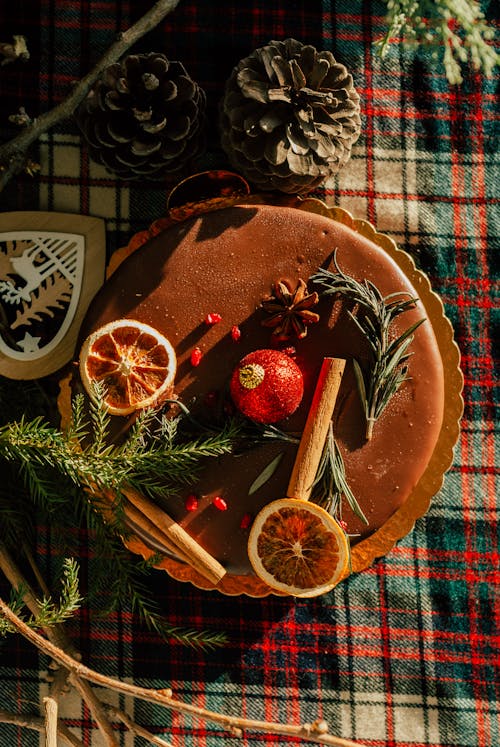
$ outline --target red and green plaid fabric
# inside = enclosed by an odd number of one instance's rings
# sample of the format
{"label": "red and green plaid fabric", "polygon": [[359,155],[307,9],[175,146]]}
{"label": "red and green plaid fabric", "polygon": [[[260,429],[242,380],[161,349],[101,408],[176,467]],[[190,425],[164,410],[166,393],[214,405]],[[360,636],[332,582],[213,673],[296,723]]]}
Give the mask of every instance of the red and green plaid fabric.
{"label": "red and green plaid fabric", "polygon": [[[375,747],[494,747],[500,744],[498,703],[500,678],[498,508],[498,370],[499,318],[500,180],[498,78],[489,80],[466,68],[462,87],[449,87],[441,64],[425,53],[394,46],[383,62],[377,56],[372,43],[384,33],[386,3],[366,0],[250,0],[243,2],[182,0],[174,13],[136,45],[136,51],[162,51],[171,59],[179,59],[206,92],[211,125],[207,150],[199,164],[200,169],[227,166],[216,135],[217,106],[234,63],[271,39],[293,37],[330,51],[351,70],[362,100],[363,128],[350,160],[339,176],[315,194],[375,224],[412,254],[442,298],[461,349],[465,386],[465,414],[453,464],[429,511],[386,557],[318,599],[299,601],[274,597],[255,599],[203,592],[158,572],[152,582],[159,607],[172,625],[228,632],[229,642],[225,649],[201,653],[173,642],[167,644],[144,628],[128,608],[102,619],[98,604],[87,605],[68,627],[86,663],[98,671],[143,685],[172,688],[176,697],[214,710],[252,718],[296,723],[325,718],[334,734]],[[32,118],[59,103],[123,30],[140,17],[150,3],[130,1],[1,0],[2,42],[19,33],[26,35],[31,55],[29,62],[0,67],[1,138],[13,133],[6,117],[23,105]],[[165,212],[165,188],[120,183],[89,159],[71,119],[42,136],[33,153],[42,165],[39,176],[18,178],[1,194],[1,210],[45,210],[88,214],[105,218],[109,254]],[[0,649],[0,708],[19,713],[35,712],[48,689],[45,677],[49,661],[16,636]],[[227,747],[252,741],[145,703],[116,696],[115,704],[127,709],[136,721],[180,747]],[[89,713],[72,693],[60,702],[65,723],[86,746],[102,744]],[[0,747],[38,747],[44,740],[36,733],[0,723]],[[59,560],[49,528],[38,528],[37,559],[50,580]],[[86,534],[75,529],[83,584],[92,583],[94,561]],[[116,723],[117,738],[123,747],[145,744]],[[293,740],[255,735],[255,744],[290,745]],[[495,27],[494,2],[483,3]]]}

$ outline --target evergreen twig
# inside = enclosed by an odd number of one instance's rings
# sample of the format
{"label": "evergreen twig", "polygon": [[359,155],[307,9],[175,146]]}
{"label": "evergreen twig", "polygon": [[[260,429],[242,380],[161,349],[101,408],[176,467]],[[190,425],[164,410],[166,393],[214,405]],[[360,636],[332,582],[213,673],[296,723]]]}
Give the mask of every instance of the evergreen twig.
{"label": "evergreen twig", "polygon": [[[36,629],[43,627],[49,627],[60,624],[72,616],[79,608],[84,599],[79,594],[78,573],[78,565],[73,558],[65,558],[63,565],[63,570],[61,584],[61,596],[58,604],[50,597],[45,597],[38,602],[38,610],[36,615],[32,615],[27,619],[22,618],[29,627]],[[12,590],[9,606],[21,617],[24,606],[25,589],[21,587],[16,590]],[[4,618],[0,618],[0,637],[16,631]]]}
{"label": "evergreen twig", "polygon": [[393,40],[399,38],[405,45],[430,49],[434,58],[441,56],[447,79],[451,85],[463,83],[461,65],[470,61],[475,69],[489,77],[500,60],[500,56],[492,45],[494,30],[487,22],[479,4],[476,0],[386,0],[388,30],[375,44],[382,58],[386,55]]}
{"label": "evergreen twig", "polygon": [[[12,421],[0,426],[0,461],[7,465],[13,477],[21,475],[27,487],[24,507],[26,515],[31,516],[33,503],[46,515],[50,513],[52,526],[68,524],[87,527],[90,532],[96,559],[102,559],[101,570],[96,573],[91,593],[96,596],[100,580],[110,599],[109,608],[115,608],[120,604],[131,604],[132,609],[149,628],[165,638],[173,638],[193,647],[215,647],[223,644],[227,638],[220,632],[186,630],[169,624],[158,611],[140,577],[143,573],[142,563],[125,549],[122,538],[128,534],[121,508],[121,488],[127,484],[149,494],[193,480],[203,460],[231,451],[241,426],[231,421],[223,425],[219,431],[213,430],[193,436],[181,426],[182,417],[170,420],[156,411],[147,411],[139,416],[128,438],[118,445],[108,443],[109,417],[99,396],[88,418],[84,414],[81,398],[77,397],[73,404],[73,420],[65,433],[47,423],[42,417]],[[22,530],[22,514],[7,513],[12,547]],[[111,492],[116,496],[113,514],[104,518],[98,491]],[[16,495],[21,491],[16,484]]]}

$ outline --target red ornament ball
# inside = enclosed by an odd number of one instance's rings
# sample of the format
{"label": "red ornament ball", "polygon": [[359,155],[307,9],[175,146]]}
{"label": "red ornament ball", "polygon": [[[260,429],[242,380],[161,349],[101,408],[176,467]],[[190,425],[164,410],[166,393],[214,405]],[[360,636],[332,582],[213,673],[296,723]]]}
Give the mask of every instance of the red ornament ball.
{"label": "red ornament ball", "polygon": [[260,349],[252,352],[244,357],[239,363],[233,372],[230,383],[230,390],[233,401],[240,412],[255,421],[268,424],[280,421],[292,414],[298,407],[302,399],[304,387],[302,373],[294,360],[281,351],[270,349]]}

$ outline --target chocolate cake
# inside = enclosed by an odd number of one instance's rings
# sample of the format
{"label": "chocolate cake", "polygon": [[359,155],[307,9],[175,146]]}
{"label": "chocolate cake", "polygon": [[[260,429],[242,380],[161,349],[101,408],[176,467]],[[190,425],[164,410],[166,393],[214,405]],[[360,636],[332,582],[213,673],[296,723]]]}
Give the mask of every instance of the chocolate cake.
{"label": "chocolate cake", "polygon": [[[251,351],[273,348],[288,349],[303,374],[304,395],[296,412],[277,425],[285,432],[300,434],[306,418],[318,373],[325,355],[347,359],[347,363],[333,419],[333,432],[344,461],[348,483],[369,523],[363,523],[344,505],[343,517],[353,544],[375,532],[407,499],[427,467],[437,442],[443,418],[444,389],[442,360],[431,324],[427,319],[416,329],[409,351],[408,376],[375,424],[371,440],[366,440],[366,425],[355,377],[353,359],[363,362],[369,358],[368,344],[349,312],[355,310],[349,299],[322,295],[313,310],[320,317],[307,327],[307,335],[278,342],[271,327],[265,325],[266,311],[262,305],[279,279],[294,289],[303,280],[311,294],[316,289],[309,279],[320,269],[340,270],[361,282],[371,281],[384,297],[392,293],[419,294],[394,260],[376,244],[345,225],[324,216],[295,208],[246,203],[206,213],[173,225],[149,240],[121,263],[92,302],[81,330],[81,341],[94,330],[113,319],[130,318],[152,325],[168,338],[176,351],[178,365],[174,385],[175,396],[194,413],[208,408],[227,392],[232,372],[240,360]],[[261,444],[236,456],[229,455],[207,461],[196,485],[179,491],[179,495],[168,498],[169,513],[233,574],[251,574],[246,547],[249,521],[265,503],[285,496],[297,445],[275,441]],[[394,320],[391,335],[397,336],[427,314],[419,302]],[[263,469],[282,451],[283,456],[272,476],[251,496],[249,489]],[[187,511],[185,498],[194,493],[198,499],[197,510]]]}

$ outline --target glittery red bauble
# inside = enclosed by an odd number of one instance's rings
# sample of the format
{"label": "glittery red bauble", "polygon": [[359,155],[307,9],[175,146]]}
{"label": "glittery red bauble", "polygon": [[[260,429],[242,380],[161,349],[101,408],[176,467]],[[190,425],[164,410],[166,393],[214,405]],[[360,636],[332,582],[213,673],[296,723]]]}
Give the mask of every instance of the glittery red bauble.
{"label": "glittery red bauble", "polygon": [[230,392],[236,407],[246,416],[258,422],[265,423],[275,423],[289,416],[296,410],[300,403],[303,395],[303,379],[301,371],[293,359],[281,351],[269,349],[261,349],[253,352],[244,357],[239,363],[232,374],[230,385]]}

